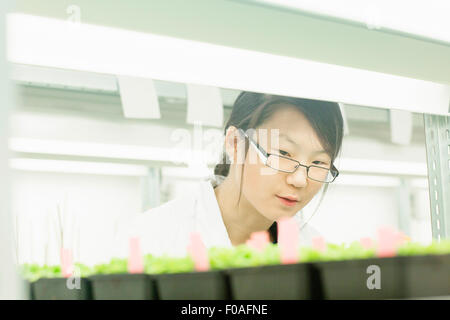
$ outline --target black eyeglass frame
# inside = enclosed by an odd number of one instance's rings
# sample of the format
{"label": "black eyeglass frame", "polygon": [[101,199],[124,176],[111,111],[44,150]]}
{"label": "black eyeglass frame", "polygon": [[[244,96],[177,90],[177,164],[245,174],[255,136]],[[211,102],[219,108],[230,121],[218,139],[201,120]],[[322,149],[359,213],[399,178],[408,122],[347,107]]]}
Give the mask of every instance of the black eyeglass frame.
{"label": "black eyeglass frame", "polygon": [[[306,168],[307,173],[307,177],[312,180],[323,183],[330,183],[334,182],[337,177],[339,176],[339,172],[336,167],[332,164],[331,168],[325,168],[320,166],[314,165],[307,166],[302,164],[298,161],[294,159],[284,156],[276,154],[269,153],[265,151],[262,147],[246,134],[242,129],[238,129],[239,132],[251,142],[265,159],[263,161],[265,165],[273,169],[281,172],[290,173],[294,173],[300,167]],[[297,163],[297,164],[293,171],[287,171],[271,167],[270,165],[267,165],[267,162],[270,155],[271,155],[287,159]],[[322,181],[309,177],[309,168],[314,167],[330,171],[333,177],[333,181]]]}

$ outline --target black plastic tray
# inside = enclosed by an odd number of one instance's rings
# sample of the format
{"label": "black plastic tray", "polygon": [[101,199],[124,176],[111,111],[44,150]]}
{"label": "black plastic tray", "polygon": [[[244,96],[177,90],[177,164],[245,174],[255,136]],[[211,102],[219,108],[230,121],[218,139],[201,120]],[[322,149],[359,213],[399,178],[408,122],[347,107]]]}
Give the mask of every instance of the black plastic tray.
{"label": "black plastic tray", "polygon": [[80,289],[68,289],[67,284],[68,279],[64,278],[41,278],[32,284],[32,292],[31,296],[32,296],[34,300],[91,300],[91,285],[89,280],[85,278],[80,278]]}
{"label": "black plastic tray", "polygon": [[33,286],[33,282],[31,282],[27,280],[23,280],[23,288],[25,292],[25,299],[30,300],[36,300],[34,299]]}
{"label": "black plastic tray", "polygon": [[446,296],[450,295],[450,254],[444,255],[433,255],[405,256],[401,257],[403,266],[405,282],[405,297],[412,298],[423,297]]}
{"label": "black plastic tray", "polygon": [[92,283],[92,294],[94,300],[157,300],[157,292],[155,283],[152,277],[146,274],[111,274],[109,275],[96,275],[89,277]]}
{"label": "black plastic tray", "polygon": [[203,272],[175,273],[169,274],[163,274],[155,275],[158,291],[159,298],[162,300],[226,300],[230,299],[230,292],[225,272],[221,271],[205,271]]}
{"label": "black plastic tray", "polygon": [[317,272],[310,263],[293,264],[266,266],[243,268],[236,268],[227,270],[230,280],[232,298],[236,300],[300,300],[321,299],[321,291],[320,279]]}
{"label": "black plastic tray", "polygon": [[[370,300],[375,299],[399,299],[405,297],[404,285],[403,262],[402,257],[392,257],[388,258],[378,258],[332,261],[321,262],[313,263],[314,267],[318,269],[321,279],[323,295],[323,299],[366,299]],[[379,266],[380,276],[380,288],[370,288],[370,284],[375,283],[368,277],[374,277],[373,271],[368,270],[368,266]]]}

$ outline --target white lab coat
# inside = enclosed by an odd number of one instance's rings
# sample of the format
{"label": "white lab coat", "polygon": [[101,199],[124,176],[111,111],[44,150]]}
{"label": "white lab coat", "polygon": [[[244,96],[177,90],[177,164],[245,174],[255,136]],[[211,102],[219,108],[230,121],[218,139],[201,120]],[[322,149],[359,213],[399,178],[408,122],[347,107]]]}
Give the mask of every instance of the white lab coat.
{"label": "white lab coat", "polygon": [[[125,223],[119,226],[117,235],[114,242],[113,256],[120,257],[126,257],[128,253],[128,239],[133,236],[140,237],[141,249],[144,254],[150,253],[155,255],[186,256],[190,233],[194,231],[199,232],[206,247],[233,247],[222,219],[220,210],[214,192],[214,186],[220,183],[224,177],[220,176],[212,176],[207,179],[198,183],[192,190],[186,190],[185,194],[158,207],[133,216]],[[319,232],[309,225],[305,225],[300,231],[299,244],[309,246],[313,237],[320,236]],[[304,224],[300,211],[295,217],[299,227]]]}

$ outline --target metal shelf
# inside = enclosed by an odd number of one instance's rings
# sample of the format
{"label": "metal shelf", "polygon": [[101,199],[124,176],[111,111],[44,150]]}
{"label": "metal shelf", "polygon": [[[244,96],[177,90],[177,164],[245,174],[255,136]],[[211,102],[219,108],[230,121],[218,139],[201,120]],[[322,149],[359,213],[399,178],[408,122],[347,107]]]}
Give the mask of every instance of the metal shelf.
{"label": "metal shelf", "polygon": [[426,143],[427,162],[428,172],[429,190],[431,211],[432,233],[433,239],[439,240],[446,238],[450,238],[450,116],[441,116],[424,114],[424,123]]}

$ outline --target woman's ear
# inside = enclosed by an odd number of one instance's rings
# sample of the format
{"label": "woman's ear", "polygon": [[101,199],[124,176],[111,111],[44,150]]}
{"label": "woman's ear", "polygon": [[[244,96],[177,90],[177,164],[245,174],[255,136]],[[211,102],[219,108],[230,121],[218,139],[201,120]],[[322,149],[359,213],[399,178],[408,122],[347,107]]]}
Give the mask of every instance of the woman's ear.
{"label": "woman's ear", "polygon": [[233,163],[243,164],[245,160],[245,139],[242,135],[239,129],[231,125],[226,131],[225,140],[225,150],[227,154],[228,158]]}
{"label": "woman's ear", "polygon": [[227,129],[225,137],[225,151],[228,157],[229,160],[230,158],[231,163],[236,163],[237,157],[237,138],[238,132],[236,127],[232,126],[231,126]]}

